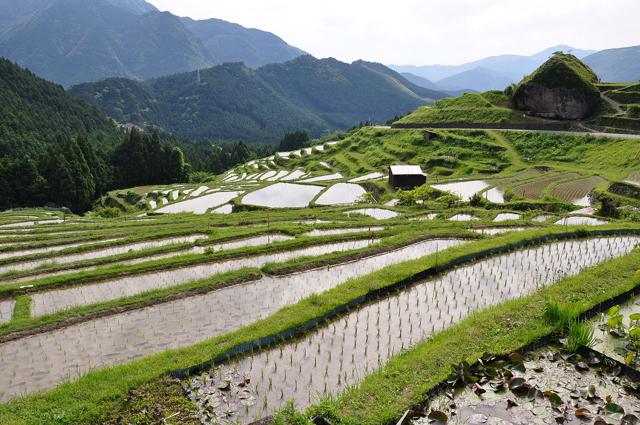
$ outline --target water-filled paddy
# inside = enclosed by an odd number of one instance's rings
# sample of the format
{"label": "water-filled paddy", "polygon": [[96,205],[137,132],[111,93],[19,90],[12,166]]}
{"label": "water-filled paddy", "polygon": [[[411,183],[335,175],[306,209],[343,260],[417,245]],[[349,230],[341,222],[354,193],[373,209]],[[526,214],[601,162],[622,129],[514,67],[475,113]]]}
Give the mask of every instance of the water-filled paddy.
{"label": "water-filled paddy", "polygon": [[561,219],[554,224],[558,225],[571,226],[577,225],[596,226],[608,224],[608,222],[603,220],[597,219],[592,217],[574,216],[566,217]]}
{"label": "water-filled paddy", "polygon": [[311,236],[309,237],[324,236],[335,235],[357,233],[384,231],[384,227],[378,226],[369,226],[371,227],[353,228],[325,229],[316,229],[309,232],[303,234],[303,236]]}
{"label": "water-filled paddy", "polygon": [[343,178],[342,174],[338,173],[333,173],[335,174],[324,175],[310,178],[303,180],[300,181],[300,183],[309,183],[327,181],[342,179]]}
{"label": "water-filled paddy", "polygon": [[208,209],[217,207],[226,203],[237,197],[241,193],[235,191],[233,192],[218,192],[179,202],[158,209],[157,212],[162,213],[180,213],[187,212],[185,213],[204,214]]}
{"label": "water-filled paddy", "polygon": [[523,217],[519,214],[513,213],[501,213],[496,216],[493,221],[495,222],[499,222],[513,220],[518,220]]}
{"label": "water-filled paddy", "polygon": [[459,197],[464,201],[469,201],[475,194],[480,192],[489,187],[490,185],[483,181],[464,181],[462,182],[457,182],[442,184],[430,185],[434,188],[443,191],[449,192]]}
{"label": "water-filled paddy", "polygon": [[364,196],[366,192],[362,187],[356,184],[346,183],[338,183],[328,188],[315,202],[317,205],[343,205],[354,204]]}
{"label": "water-filled paddy", "polygon": [[383,173],[378,172],[374,172],[358,177],[349,180],[349,183],[356,183],[365,181],[370,180],[382,178],[384,176]]}
{"label": "water-filled paddy", "polygon": [[364,209],[354,210],[346,212],[347,215],[355,214],[360,215],[365,215],[379,220],[383,220],[393,218],[399,215],[394,211],[378,208],[366,208]]}
{"label": "water-filled paddy", "polygon": [[286,276],[273,277],[266,276],[256,282],[225,288],[205,294],[89,321],[51,332],[0,344],[0,401],[6,401],[20,394],[51,388],[64,381],[78,377],[92,369],[126,362],[166,350],[188,346],[208,338],[234,330],[270,315],[279,309],[309,296],[332,288],[352,278],[366,275],[389,265],[422,257],[465,241],[445,239],[424,241],[393,251],[334,266],[320,268]]}
{"label": "water-filled paddy", "polygon": [[365,306],[295,342],[242,358],[223,366],[223,371],[234,370],[251,380],[250,388],[256,403],[252,406],[235,406],[238,413],[234,419],[246,423],[270,415],[288,400],[295,400],[297,408],[304,409],[324,394],[335,393],[355,384],[368,374],[378,369],[392,356],[465,318],[472,313],[511,299],[519,298],[568,276],[575,275],[585,268],[627,254],[640,240],[634,237],[623,237],[560,242],[496,257],[454,270],[438,278],[425,281],[397,294]]}
{"label": "water-filled paddy", "polygon": [[304,185],[285,183],[277,183],[248,194],[242,199],[242,203],[246,205],[252,205],[273,208],[302,208],[308,206],[311,201],[324,189],[320,186]]}
{"label": "water-filled paddy", "polygon": [[472,215],[466,214],[458,214],[449,218],[449,221],[465,222],[472,221],[478,221],[481,219],[477,217]]}
{"label": "water-filled paddy", "polygon": [[79,261],[101,258],[125,253],[133,251],[141,250],[173,244],[191,242],[208,237],[206,235],[200,234],[186,236],[146,241],[124,245],[110,247],[98,250],[85,252],[57,257],[53,257],[18,263],[0,266],[0,273],[5,273],[9,271],[22,271],[29,270],[54,262],[58,264],[67,264]]}
{"label": "water-filled paddy", "polygon": [[[0,324],[3,323],[7,322],[11,320],[13,314],[13,310],[15,305],[15,301],[11,300],[7,300],[9,301],[0,301]],[[1,391],[1,384],[0,386],[0,393]]]}
{"label": "water-filled paddy", "polygon": [[151,290],[175,286],[199,279],[203,279],[218,274],[247,267],[259,267],[272,262],[281,262],[296,258],[308,256],[317,256],[334,252],[363,248],[379,241],[377,240],[358,240],[316,246],[300,249],[250,257],[238,258],[220,262],[203,264],[164,271],[125,277],[92,284],[85,284],[81,286],[33,294],[32,316],[35,317],[53,313],[73,307],[98,303],[124,297],[140,294]]}
{"label": "water-filled paddy", "polygon": [[[278,234],[269,234],[252,237],[236,239],[210,245],[198,246],[192,248],[169,252],[162,254],[148,255],[144,257],[128,260],[120,261],[116,264],[127,265],[136,264],[170,258],[182,255],[197,253],[203,253],[208,249],[212,251],[219,251],[258,246],[276,242],[291,240],[294,237]],[[12,283],[28,281],[83,271],[94,270],[99,266],[90,266],[88,267],[77,268],[56,272],[42,273],[8,281],[6,283]]]}

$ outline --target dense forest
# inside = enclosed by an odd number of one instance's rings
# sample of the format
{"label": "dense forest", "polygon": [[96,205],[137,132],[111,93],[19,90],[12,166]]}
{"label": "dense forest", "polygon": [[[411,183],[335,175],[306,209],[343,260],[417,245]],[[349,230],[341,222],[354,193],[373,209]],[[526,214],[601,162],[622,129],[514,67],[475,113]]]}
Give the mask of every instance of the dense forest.
{"label": "dense forest", "polygon": [[152,125],[191,139],[236,140],[240,139],[252,143],[276,143],[287,133],[303,128],[313,137],[320,137],[331,131],[347,129],[361,121],[384,122],[396,115],[402,115],[439,98],[446,97],[444,93],[419,87],[383,65],[361,61],[348,64],[332,59],[319,59],[306,55],[285,63],[267,65],[255,70],[238,63],[230,63],[194,72],[172,75],[146,81],[115,78],[75,86],[70,89],[71,93],[107,111],[111,117],[122,123],[132,123],[143,126]]}
{"label": "dense forest", "polygon": [[151,128],[144,130],[119,128],[104,112],[67,93],[62,87],[46,81],[8,61],[0,58],[0,176],[0,210],[17,207],[42,206],[46,205],[67,207],[78,213],[91,209],[94,201],[108,190],[147,184],[159,184],[188,181],[190,172],[220,173],[257,155],[270,154],[272,148],[268,146],[249,146],[239,141],[233,142],[189,141]]}

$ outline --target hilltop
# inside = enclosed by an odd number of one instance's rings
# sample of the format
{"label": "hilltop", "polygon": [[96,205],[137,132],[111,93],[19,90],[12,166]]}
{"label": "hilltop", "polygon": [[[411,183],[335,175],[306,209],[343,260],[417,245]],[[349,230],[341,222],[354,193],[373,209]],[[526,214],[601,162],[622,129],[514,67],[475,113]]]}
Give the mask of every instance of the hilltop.
{"label": "hilltop", "polygon": [[537,116],[548,118],[567,119],[580,119],[588,117],[595,113],[600,103],[599,91],[596,86],[599,81],[597,75],[587,66],[573,55],[560,53],[556,53],[534,72],[519,83],[513,92],[513,101],[516,108]]}
{"label": "hilltop", "polygon": [[303,128],[317,136],[328,130],[345,129],[364,121],[383,122],[447,95],[441,92],[421,88],[383,65],[360,61],[349,64],[333,59],[319,59],[306,55],[282,64],[272,64],[254,70],[237,63],[218,66],[196,72],[177,74],[143,82],[120,79],[111,79],[72,87],[71,93],[104,109],[117,121],[155,125],[184,137],[234,140],[241,139],[251,142],[276,142],[287,132]]}

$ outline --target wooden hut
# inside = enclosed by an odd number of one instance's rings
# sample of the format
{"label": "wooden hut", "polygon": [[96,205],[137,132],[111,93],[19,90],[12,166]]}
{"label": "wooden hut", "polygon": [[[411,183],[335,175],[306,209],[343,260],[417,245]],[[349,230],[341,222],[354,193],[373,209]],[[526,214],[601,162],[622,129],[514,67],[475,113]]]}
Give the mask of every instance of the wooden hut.
{"label": "wooden hut", "polygon": [[411,189],[426,184],[426,175],[422,170],[420,166],[414,165],[393,165],[389,167],[389,184],[395,188]]}

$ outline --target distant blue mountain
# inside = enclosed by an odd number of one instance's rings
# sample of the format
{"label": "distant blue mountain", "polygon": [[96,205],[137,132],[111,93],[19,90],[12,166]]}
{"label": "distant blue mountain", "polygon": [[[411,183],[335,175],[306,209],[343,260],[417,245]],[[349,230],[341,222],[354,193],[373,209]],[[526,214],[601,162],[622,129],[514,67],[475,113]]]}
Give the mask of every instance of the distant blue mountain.
{"label": "distant blue mountain", "polygon": [[502,88],[519,81],[526,75],[532,72],[556,51],[570,52],[580,59],[596,51],[578,49],[565,45],[557,45],[549,48],[530,56],[518,55],[502,55],[489,57],[459,65],[429,65],[425,66],[403,65],[389,65],[390,68],[402,73],[409,73],[429,80],[436,85],[430,88],[438,90],[460,90],[469,89],[477,91],[484,91],[497,88]]}

